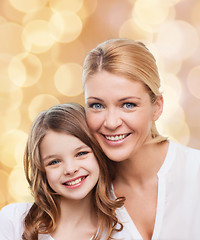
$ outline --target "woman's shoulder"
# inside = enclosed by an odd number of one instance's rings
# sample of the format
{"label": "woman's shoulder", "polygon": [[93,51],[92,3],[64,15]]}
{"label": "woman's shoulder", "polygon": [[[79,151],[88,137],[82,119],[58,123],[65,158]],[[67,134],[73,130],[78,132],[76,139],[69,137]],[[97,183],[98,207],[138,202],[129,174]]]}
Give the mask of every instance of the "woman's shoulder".
{"label": "woman's shoulder", "polygon": [[200,162],[200,149],[196,149],[188,146],[186,146],[182,144],[174,142],[170,142],[171,148],[173,148],[177,155],[178,154],[184,156],[186,158],[191,158],[192,156],[193,160],[195,158],[199,159]]}

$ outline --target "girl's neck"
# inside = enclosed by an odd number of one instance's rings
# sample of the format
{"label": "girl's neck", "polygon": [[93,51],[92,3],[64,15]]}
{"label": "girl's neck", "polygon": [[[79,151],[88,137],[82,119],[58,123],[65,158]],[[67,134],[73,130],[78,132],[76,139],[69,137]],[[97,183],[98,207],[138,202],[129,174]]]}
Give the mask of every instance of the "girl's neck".
{"label": "girl's neck", "polygon": [[96,218],[96,214],[92,201],[91,194],[89,194],[83,199],[79,200],[75,200],[61,199],[60,210],[61,210],[61,214],[60,219],[63,221],[68,222],[71,224],[77,224],[82,221],[86,221],[90,219],[92,219],[94,222],[94,218]]}
{"label": "girl's neck", "polygon": [[90,194],[83,199],[79,200],[77,200],[61,199],[60,206],[60,210],[61,214],[57,224],[57,227],[54,233],[51,234],[54,239],[57,240],[63,239],[63,235],[69,237],[66,239],[90,239],[95,233],[98,227],[98,218],[92,203],[91,194]]}
{"label": "girl's neck", "polygon": [[132,185],[134,183],[142,184],[155,177],[157,177],[157,173],[161,167],[165,159],[167,152],[169,143],[166,140],[165,142],[157,144],[148,144],[146,145],[132,157],[131,158],[121,162],[117,163],[117,170],[116,179],[117,180],[113,181],[117,183],[123,181],[124,183]]}

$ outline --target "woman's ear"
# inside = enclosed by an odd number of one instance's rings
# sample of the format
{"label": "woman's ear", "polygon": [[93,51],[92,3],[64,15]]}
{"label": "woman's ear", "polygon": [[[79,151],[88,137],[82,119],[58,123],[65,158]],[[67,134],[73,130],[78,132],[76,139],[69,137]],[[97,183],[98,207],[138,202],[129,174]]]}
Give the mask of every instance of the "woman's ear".
{"label": "woman's ear", "polygon": [[159,95],[154,103],[154,107],[153,120],[154,121],[158,120],[161,115],[163,111],[163,104],[164,102],[162,94],[160,97]]}

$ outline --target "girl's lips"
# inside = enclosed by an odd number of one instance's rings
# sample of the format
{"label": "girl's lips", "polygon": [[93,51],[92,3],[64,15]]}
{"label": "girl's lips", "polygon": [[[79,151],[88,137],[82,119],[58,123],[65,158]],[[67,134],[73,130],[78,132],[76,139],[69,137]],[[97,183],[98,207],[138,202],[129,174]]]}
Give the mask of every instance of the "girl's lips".
{"label": "girl's lips", "polygon": [[64,182],[63,184],[66,188],[70,188],[71,189],[76,188],[82,185],[85,181],[88,175],[84,175],[86,176],[81,176],[71,180]]}

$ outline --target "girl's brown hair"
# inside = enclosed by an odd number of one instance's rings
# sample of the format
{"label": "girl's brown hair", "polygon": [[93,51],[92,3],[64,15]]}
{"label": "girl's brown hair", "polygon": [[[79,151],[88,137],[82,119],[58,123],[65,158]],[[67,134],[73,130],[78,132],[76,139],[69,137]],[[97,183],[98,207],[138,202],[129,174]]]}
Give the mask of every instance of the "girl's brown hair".
{"label": "girl's brown hair", "polygon": [[[99,240],[103,232],[106,231],[106,239],[111,239],[112,233],[115,231],[120,231],[123,227],[115,215],[115,209],[122,206],[124,202],[124,198],[113,200],[110,198],[111,176],[108,171],[110,162],[103,153],[99,145],[95,139],[91,134],[86,123],[84,108],[80,105],[71,103],[72,104],[61,104],[53,107],[48,110],[43,112],[38,115],[33,124],[26,146],[24,158],[24,167],[27,180],[34,198],[34,202],[25,218],[24,225],[25,229],[22,238],[24,240],[38,240],[38,234],[47,234],[55,231],[60,214],[59,197],[50,187],[47,181],[43,164],[41,160],[39,147],[42,140],[48,130],[69,134],[78,138],[92,149],[99,165],[100,171],[99,179],[92,193],[93,195],[92,199],[94,207],[98,216],[99,224],[98,230],[93,238],[95,240]],[[118,228],[116,227],[119,222]]]}
{"label": "girl's brown hair", "polygon": [[[146,88],[150,96],[152,104],[156,101],[157,97],[162,95],[159,90],[160,86],[160,80],[155,58],[143,43],[128,39],[112,39],[99,44],[96,48],[95,48],[88,53],[84,61],[83,68],[83,72],[82,81],[84,85],[88,78],[98,72],[104,71],[124,77],[131,80],[136,80],[142,82]],[[155,123],[154,121],[151,128],[151,135],[153,139],[153,142],[161,142],[166,140],[167,138],[160,135],[157,130]]]}

